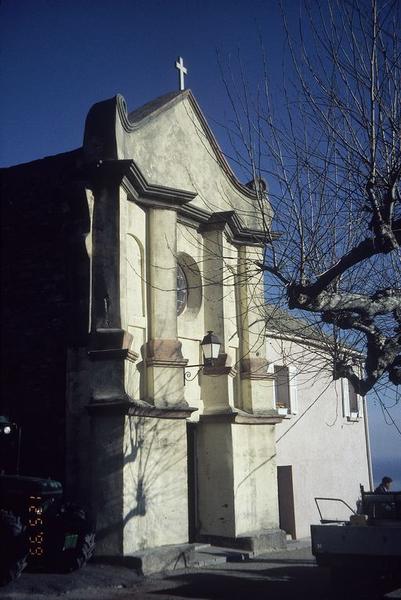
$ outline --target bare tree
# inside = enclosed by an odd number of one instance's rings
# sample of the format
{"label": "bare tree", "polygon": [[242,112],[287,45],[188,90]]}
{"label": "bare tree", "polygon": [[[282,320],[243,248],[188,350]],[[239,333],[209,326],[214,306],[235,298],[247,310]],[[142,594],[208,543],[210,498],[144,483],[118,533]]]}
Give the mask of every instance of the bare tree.
{"label": "bare tree", "polygon": [[[284,300],[288,307],[316,317],[331,335],[332,370],[334,379],[346,377],[363,396],[380,381],[401,384],[401,84],[400,3],[396,0],[333,0],[322,2],[305,0],[300,10],[299,29],[294,35],[293,23],[286,22],[284,1],[283,14],[288,61],[283,63],[284,83],[280,91],[269,82],[269,60],[263,50],[263,78],[255,90],[247,83],[243,68],[224,67],[223,76],[233,111],[230,135],[234,150],[233,157],[255,182],[262,176],[269,184],[269,199],[274,209],[273,228],[279,237],[267,225],[264,260],[256,266],[266,274],[268,302]],[[358,352],[366,356],[361,370]],[[273,298],[272,289],[278,290],[277,298]]]}

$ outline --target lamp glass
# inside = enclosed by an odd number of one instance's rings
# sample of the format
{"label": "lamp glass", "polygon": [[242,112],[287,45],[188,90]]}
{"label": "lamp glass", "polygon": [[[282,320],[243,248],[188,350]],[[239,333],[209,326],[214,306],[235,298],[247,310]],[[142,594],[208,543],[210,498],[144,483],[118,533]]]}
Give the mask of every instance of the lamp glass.
{"label": "lamp glass", "polygon": [[205,360],[213,360],[218,358],[220,348],[221,344],[217,336],[211,331],[209,331],[202,341],[201,345]]}

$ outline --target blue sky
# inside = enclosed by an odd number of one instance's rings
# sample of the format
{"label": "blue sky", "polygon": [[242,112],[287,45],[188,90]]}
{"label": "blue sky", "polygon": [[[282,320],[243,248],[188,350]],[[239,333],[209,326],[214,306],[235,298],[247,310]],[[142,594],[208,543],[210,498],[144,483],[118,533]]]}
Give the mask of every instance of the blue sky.
{"label": "blue sky", "polygon": [[[189,70],[186,82],[193,92],[224,149],[225,139],[218,124],[226,122],[228,105],[216,58],[216,51],[220,50],[224,62],[229,55],[236,57],[239,49],[244,69],[250,81],[255,81],[260,71],[260,35],[263,40],[272,69],[272,78],[281,78],[281,55],[285,44],[277,0],[6,0],[2,0],[0,7],[0,38],[1,50],[0,73],[2,88],[0,103],[2,118],[0,145],[0,167],[16,164],[79,147],[82,142],[85,117],[92,104],[120,93],[125,97],[129,111],[154,98],[177,88],[177,73],[173,64],[180,54]],[[377,467],[376,480],[382,476],[381,470],[386,468],[401,490],[401,437],[392,424],[386,424],[379,401],[369,401],[372,447]],[[295,25],[298,12],[298,0],[283,0],[291,24]],[[388,409],[401,430],[401,404]]]}
{"label": "blue sky", "polygon": [[120,93],[125,97],[130,110],[158,96],[177,88],[177,73],[174,67],[175,58],[181,54],[189,70],[186,85],[191,88],[209,119],[223,120],[226,101],[216,59],[216,50],[236,56],[239,47],[247,74],[252,78],[258,66],[259,46],[258,33],[267,34],[273,51],[279,54],[283,43],[279,25],[280,17],[276,0],[225,0],[221,1],[203,0],[96,0],[3,0],[1,7],[1,80],[8,93],[0,95],[2,114],[7,116],[2,128],[0,164],[4,166],[77,147],[81,144],[85,115],[94,102]]}

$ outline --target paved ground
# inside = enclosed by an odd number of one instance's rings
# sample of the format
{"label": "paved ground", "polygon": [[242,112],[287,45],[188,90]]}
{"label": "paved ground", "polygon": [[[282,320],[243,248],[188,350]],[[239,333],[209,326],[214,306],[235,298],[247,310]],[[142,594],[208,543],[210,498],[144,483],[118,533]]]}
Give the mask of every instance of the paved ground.
{"label": "paved ground", "polygon": [[175,571],[171,573],[146,578],[140,577],[131,570],[126,567],[92,563],[77,573],[66,575],[39,573],[24,573],[18,581],[0,591],[0,599],[5,600],[131,600],[181,600],[186,597],[201,600],[239,600],[280,599],[321,600],[346,597],[355,599],[372,598],[401,598],[401,589],[386,594],[369,589],[363,589],[359,586],[341,592],[333,591],[328,571],[315,567],[314,560],[308,548],[288,551],[265,554],[246,561],[217,564],[204,568]]}

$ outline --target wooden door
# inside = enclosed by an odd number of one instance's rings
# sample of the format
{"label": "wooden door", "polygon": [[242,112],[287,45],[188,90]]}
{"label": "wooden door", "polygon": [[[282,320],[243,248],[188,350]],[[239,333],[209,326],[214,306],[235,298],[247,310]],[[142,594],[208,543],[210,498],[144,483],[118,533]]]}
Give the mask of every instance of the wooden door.
{"label": "wooden door", "polygon": [[279,512],[279,520],[280,528],[292,537],[292,539],[296,539],[295,511],[294,506],[293,481],[292,474],[292,465],[287,466],[277,466],[278,488]]}

